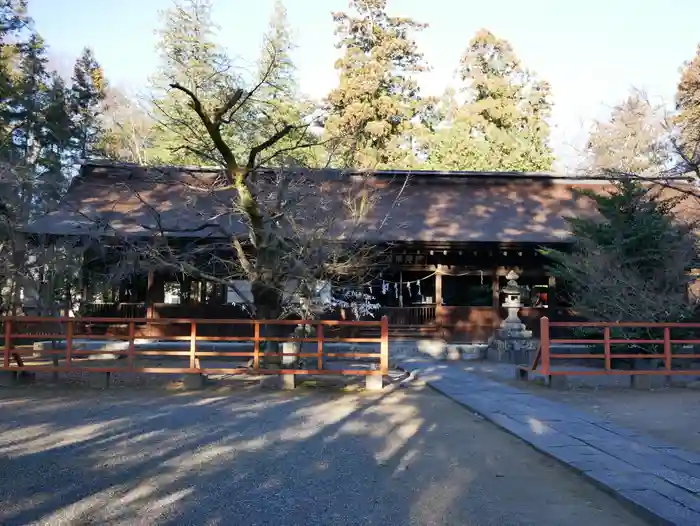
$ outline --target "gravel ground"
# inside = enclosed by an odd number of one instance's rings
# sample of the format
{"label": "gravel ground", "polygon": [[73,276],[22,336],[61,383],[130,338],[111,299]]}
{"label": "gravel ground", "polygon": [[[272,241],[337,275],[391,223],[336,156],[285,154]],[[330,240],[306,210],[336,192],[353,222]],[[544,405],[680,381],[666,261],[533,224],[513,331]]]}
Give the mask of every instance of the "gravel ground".
{"label": "gravel ground", "polygon": [[220,525],[488,525],[643,525],[616,502],[574,474],[433,391],[416,385],[380,395],[298,391],[289,394],[250,390],[222,396],[211,392],[176,394],[144,392],[20,388],[0,390],[0,524]]}

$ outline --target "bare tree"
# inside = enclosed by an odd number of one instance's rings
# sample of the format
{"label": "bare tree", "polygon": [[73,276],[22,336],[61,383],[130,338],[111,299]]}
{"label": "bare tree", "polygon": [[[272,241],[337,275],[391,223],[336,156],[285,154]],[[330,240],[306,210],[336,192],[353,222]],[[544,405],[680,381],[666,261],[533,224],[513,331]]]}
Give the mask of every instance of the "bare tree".
{"label": "bare tree", "polygon": [[80,279],[80,270],[84,248],[79,239],[67,238],[58,240],[25,235],[25,229],[27,214],[23,208],[25,201],[21,196],[26,184],[23,167],[6,164],[0,169],[0,256],[0,280],[2,291],[0,308],[5,315],[15,315],[28,312],[37,315],[56,315],[61,311],[65,314],[78,309],[83,298],[75,292]]}
{"label": "bare tree", "polygon": [[663,109],[659,106],[651,103],[646,94],[639,90],[633,89],[624,101],[612,108],[610,118],[605,121],[595,121],[587,143],[584,168],[587,173],[598,175],[603,173],[616,171],[652,177],[666,170],[671,153],[668,147],[668,130],[664,128]]}

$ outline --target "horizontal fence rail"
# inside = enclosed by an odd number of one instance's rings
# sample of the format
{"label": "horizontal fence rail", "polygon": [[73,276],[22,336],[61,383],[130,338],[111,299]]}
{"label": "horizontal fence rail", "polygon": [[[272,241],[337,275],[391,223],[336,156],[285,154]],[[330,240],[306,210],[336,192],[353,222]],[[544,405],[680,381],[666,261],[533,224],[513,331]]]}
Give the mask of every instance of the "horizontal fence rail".
{"label": "horizontal fence rail", "polygon": [[[551,322],[546,316],[540,319],[541,340],[538,352],[529,369],[548,375],[700,375],[700,364],[696,363],[700,358],[695,346],[700,344],[700,323],[599,322]],[[552,338],[551,328],[559,328],[572,330],[600,331],[600,337],[570,338]],[[565,368],[572,360],[584,360],[598,366],[597,370],[578,370]],[[553,346],[582,345],[587,352],[569,353],[557,353],[552,350]],[[614,360],[636,361],[638,366],[627,369],[614,368]],[[642,329],[651,337],[647,338],[628,337],[625,332]],[[692,337],[682,338],[674,337],[672,331],[689,333]]]}
{"label": "horizontal fence rail", "polygon": [[[214,319],[164,318],[160,319],[85,317],[39,317],[21,316],[0,318],[4,337],[2,370],[18,371],[65,372],[210,374],[252,373],[256,374],[349,375],[387,375],[389,366],[389,327],[387,317],[374,321]],[[379,329],[379,337],[346,337],[340,331],[343,327]],[[233,326],[243,326],[246,335],[216,335]],[[301,337],[292,334],[299,325],[313,329],[313,334]],[[246,364],[208,366],[202,362],[229,361],[247,362]],[[117,358],[110,364],[89,365],[104,355]],[[354,344],[351,349],[336,350],[328,348],[328,344]],[[295,343],[300,346],[292,352],[285,352],[285,343]],[[278,351],[268,349],[264,342],[279,342]],[[355,344],[373,344],[370,349],[359,351]],[[303,366],[288,366],[289,362],[297,364],[297,359],[304,361]],[[155,358],[171,363],[147,363]],[[329,367],[329,362],[341,363],[341,368]],[[158,331],[159,327],[167,327],[169,331]],[[264,364],[277,364],[274,368]]]}

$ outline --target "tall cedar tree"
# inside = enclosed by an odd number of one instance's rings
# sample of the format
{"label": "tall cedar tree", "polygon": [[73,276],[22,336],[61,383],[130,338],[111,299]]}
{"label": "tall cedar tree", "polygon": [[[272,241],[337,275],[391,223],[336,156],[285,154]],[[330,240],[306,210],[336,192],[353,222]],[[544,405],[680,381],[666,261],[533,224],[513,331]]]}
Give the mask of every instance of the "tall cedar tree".
{"label": "tall cedar tree", "polygon": [[656,175],[663,171],[669,158],[669,152],[665,139],[665,131],[659,108],[652,106],[643,93],[634,89],[624,101],[614,107],[608,120],[595,122],[588,139],[586,160],[584,168],[586,172],[595,174],[620,172],[648,177]]}
{"label": "tall cedar tree", "polygon": [[[588,320],[616,322],[620,321],[677,322],[687,321],[692,315],[693,307],[687,300],[686,294],[689,281],[687,270],[692,266],[697,254],[696,240],[692,234],[694,226],[678,222],[673,212],[686,196],[677,194],[671,198],[661,187],[650,187],[633,178],[613,181],[613,189],[606,195],[584,190],[583,195],[591,199],[599,218],[574,218],[569,220],[574,242],[571,252],[548,250],[542,251],[553,260],[552,272],[560,283],[564,284],[574,313]],[[619,332],[619,337],[650,337],[653,331],[630,329]]]}
{"label": "tall cedar tree", "polygon": [[0,4],[0,132],[2,136],[0,140],[0,156],[6,161],[9,153],[11,141],[10,132],[12,128],[9,122],[13,118],[10,114],[14,87],[13,77],[19,50],[17,36],[19,31],[23,30],[29,22],[26,9],[26,0],[3,0]]}
{"label": "tall cedar tree", "polygon": [[70,102],[73,127],[73,148],[78,159],[84,159],[99,153],[98,148],[103,131],[101,127],[101,117],[107,89],[104,73],[90,48],[84,48],[76,62],[74,68],[70,93]]}
{"label": "tall cedar tree", "polygon": [[693,59],[685,64],[677,90],[676,99],[676,106],[678,111],[677,122],[679,133],[676,146],[684,160],[687,164],[694,165],[696,171],[700,161],[700,44]]}
{"label": "tall cedar tree", "polygon": [[[282,0],[276,0],[264,38],[255,81],[260,84],[254,96],[254,123],[251,132],[254,137],[253,143],[260,143],[288,123],[313,122],[314,105],[303,97],[299,89],[297,70],[292,57],[295,47],[292,28],[289,23],[286,9]],[[295,165],[316,167],[323,162],[323,151],[318,142],[308,131],[300,130],[281,139],[266,155],[268,165]]]}
{"label": "tall cedar tree", "polygon": [[[156,154],[164,163],[200,165],[214,165],[221,161],[219,154],[211,143],[205,126],[190,109],[191,98],[185,93],[170,86],[175,83],[191,91],[207,107],[212,107],[222,95],[238,86],[240,80],[219,45],[215,42],[218,30],[213,18],[211,0],[175,0],[170,8],[161,12],[162,26],[157,32],[159,39],[157,46],[160,59],[159,67],[150,82],[154,96],[155,117],[157,122],[154,137]],[[251,132],[250,120],[239,119],[224,131],[225,138],[230,141],[235,152],[243,152],[240,136]]]}
{"label": "tall cedar tree", "polygon": [[364,168],[394,168],[409,167],[415,164],[414,147],[414,134],[424,107],[414,75],[427,69],[423,55],[419,50],[412,35],[428,26],[408,18],[391,16],[386,11],[386,0],[351,0],[352,13],[333,13],[338,41],[337,47],[345,52],[335,65],[340,74],[340,84],[327,96],[328,115],[325,127],[327,139],[335,142],[333,150],[338,159],[335,164],[343,167]]}
{"label": "tall cedar tree", "polygon": [[532,73],[523,67],[510,44],[486,30],[481,30],[472,39],[461,59],[458,74],[461,85],[457,95],[448,94],[444,109],[445,119],[430,143],[428,154],[428,164],[435,169],[469,170],[542,171],[551,169],[553,158],[548,142],[549,127],[547,122],[551,109],[549,84],[537,79]]}

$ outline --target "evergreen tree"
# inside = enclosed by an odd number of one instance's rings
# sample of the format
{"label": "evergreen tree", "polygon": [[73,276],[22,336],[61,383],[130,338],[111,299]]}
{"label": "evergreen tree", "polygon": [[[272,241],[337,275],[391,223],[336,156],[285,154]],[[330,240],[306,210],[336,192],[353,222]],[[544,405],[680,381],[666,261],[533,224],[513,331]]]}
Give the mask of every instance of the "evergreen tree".
{"label": "evergreen tree", "polygon": [[97,153],[97,146],[101,138],[100,117],[103,107],[107,87],[103,71],[90,48],[85,47],[75,63],[70,94],[73,129],[73,148],[78,159],[85,159]]}
{"label": "evergreen tree", "polygon": [[53,72],[49,81],[46,107],[44,111],[44,124],[40,139],[42,150],[38,163],[41,174],[42,184],[39,190],[41,195],[38,199],[38,207],[44,211],[48,210],[56,203],[67,187],[68,181],[67,175],[71,160],[71,140],[73,136],[73,122],[71,118],[69,99],[69,91],[60,75]]}
{"label": "evergreen tree", "polygon": [[14,97],[11,103],[14,129],[14,143],[18,149],[24,164],[34,166],[38,158],[41,147],[39,140],[42,135],[44,116],[48,98],[50,75],[47,66],[46,48],[43,39],[37,34],[32,34],[28,41],[20,45],[21,53],[15,87]]}
{"label": "evergreen tree", "polygon": [[427,27],[409,18],[389,16],[386,10],[386,0],[351,0],[352,13],[333,13],[337,35],[339,39],[337,47],[343,50],[343,56],[335,63],[340,75],[339,85],[327,97],[328,115],[325,126],[327,138],[336,142],[333,147],[340,166],[359,168],[406,167],[415,164],[414,137],[424,108],[414,74],[427,70],[423,55],[419,51],[412,34]]}
{"label": "evergreen tree", "polygon": [[676,99],[676,106],[678,111],[677,120],[679,135],[676,146],[686,162],[695,165],[696,169],[700,162],[700,46],[699,44],[695,57],[685,64],[677,90]]}
{"label": "evergreen tree", "polygon": [[[565,284],[573,311],[579,316],[592,321],[626,321],[675,322],[686,321],[692,314],[692,307],[686,299],[687,285],[689,281],[687,271],[693,264],[698,249],[692,232],[694,225],[680,224],[672,212],[686,196],[677,194],[671,198],[659,188],[651,188],[632,178],[614,181],[612,191],[606,194],[589,191],[582,193],[591,200],[598,214],[597,218],[572,218],[569,222],[573,236],[573,249],[569,252],[550,250],[542,251],[554,261],[551,270],[561,284]],[[622,337],[630,337],[641,332],[633,330],[620,332]]]}
{"label": "evergreen tree", "polygon": [[0,35],[5,36],[9,34],[14,33],[26,27],[30,20],[27,14],[27,0],[0,0]]}
{"label": "evergreen tree", "polygon": [[0,5],[0,127],[3,133],[0,139],[0,155],[4,154],[10,143],[8,134],[11,129],[8,123],[11,119],[10,112],[10,100],[13,96],[14,88],[14,81],[13,77],[19,53],[17,37],[18,32],[26,27],[30,21],[26,11],[26,0],[1,0]]}
{"label": "evergreen tree", "polygon": [[[281,0],[277,0],[270,18],[269,27],[264,37],[262,50],[257,73],[256,82],[260,86],[255,95],[255,107],[250,117],[249,138],[247,142],[260,143],[286,125],[292,123],[300,125],[299,129],[287,135],[268,152],[264,164],[271,165],[292,164],[310,166],[319,165],[323,156],[323,150],[316,144],[318,140],[301,124],[307,119],[309,123],[314,110],[314,105],[303,98],[299,90],[296,67],[291,56],[295,48],[292,31],[288,21],[286,8]],[[309,144],[309,148],[299,148],[299,146]]]}
{"label": "evergreen tree", "polygon": [[444,119],[430,145],[428,163],[434,169],[541,171],[551,169],[553,157],[548,145],[549,127],[546,120],[551,109],[549,84],[539,80],[522,66],[509,43],[486,30],[481,30],[472,39],[461,59],[458,73],[461,84],[459,92],[451,94],[444,103]]}
{"label": "evergreen tree", "polygon": [[[212,18],[212,0],[175,0],[172,7],[161,13],[163,24],[157,33],[160,37],[157,47],[160,58],[159,66],[151,81],[156,122],[154,141],[156,149],[161,152],[165,161],[177,164],[201,164],[210,165],[218,162],[218,155],[208,139],[206,127],[192,112],[190,99],[183,91],[171,89],[171,84],[177,84],[191,91],[205,106],[213,106],[221,96],[240,84],[240,80],[232,71],[228,59],[215,41],[218,28]],[[241,125],[248,132],[248,122],[244,119]],[[236,130],[235,122],[227,131]],[[234,146],[237,151],[241,146]]]}

